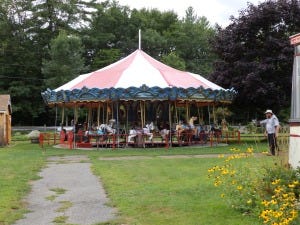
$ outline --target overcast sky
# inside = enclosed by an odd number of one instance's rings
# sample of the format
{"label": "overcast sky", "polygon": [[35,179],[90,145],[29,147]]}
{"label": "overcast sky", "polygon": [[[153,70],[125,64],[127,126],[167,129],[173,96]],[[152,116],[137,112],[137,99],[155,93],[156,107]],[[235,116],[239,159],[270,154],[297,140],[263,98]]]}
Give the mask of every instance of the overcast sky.
{"label": "overcast sky", "polygon": [[185,12],[188,7],[192,6],[199,17],[204,15],[210,22],[212,26],[216,23],[222,26],[227,26],[230,22],[229,18],[231,15],[238,16],[239,10],[247,8],[247,2],[254,3],[252,4],[257,5],[265,0],[118,0],[119,4],[123,6],[128,5],[132,10],[133,8],[140,9],[144,7],[148,9],[156,8],[162,11],[172,10],[176,12],[181,18],[185,16]]}

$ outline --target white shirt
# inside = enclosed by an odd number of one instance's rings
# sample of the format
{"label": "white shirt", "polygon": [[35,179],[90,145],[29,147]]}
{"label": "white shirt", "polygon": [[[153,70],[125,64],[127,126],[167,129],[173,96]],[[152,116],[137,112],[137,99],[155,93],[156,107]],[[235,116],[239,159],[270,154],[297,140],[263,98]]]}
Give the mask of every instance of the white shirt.
{"label": "white shirt", "polygon": [[273,114],[270,118],[260,121],[261,126],[263,124],[265,124],[267,133],[270,134],[271,134],[275,133],[276,129],[276,126],[279,126],[279,121],[277,117]]}

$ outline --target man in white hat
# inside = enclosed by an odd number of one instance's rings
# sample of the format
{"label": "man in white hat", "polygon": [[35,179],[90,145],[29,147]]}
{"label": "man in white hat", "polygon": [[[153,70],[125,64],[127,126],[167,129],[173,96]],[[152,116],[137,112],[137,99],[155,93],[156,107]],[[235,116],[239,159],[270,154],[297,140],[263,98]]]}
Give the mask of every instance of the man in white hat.
{"label": "man in white hat", "polygon": [[265,111],[265,114],[267,119],[260,121],[261,126],[262,125],[265,125],[266,129],[266,133],[268,138],[268,141],[270,149],[270,153],[273,155],[275,155],[275,149],[277,146],[277,140],[276,140],[278,136],[280,125],[279,126],[279,121],[275,114],[272,112],[273,111],[269,109]]}

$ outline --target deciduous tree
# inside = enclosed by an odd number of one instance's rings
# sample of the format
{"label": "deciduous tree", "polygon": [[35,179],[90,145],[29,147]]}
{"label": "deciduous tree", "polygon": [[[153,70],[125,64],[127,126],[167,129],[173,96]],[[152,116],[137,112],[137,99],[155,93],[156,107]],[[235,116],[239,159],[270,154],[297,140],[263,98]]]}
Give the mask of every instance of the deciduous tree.
{"label": "deciduous tree", "polygon": [[219,27],[216,37],[213,41],[213,47],[219,59],[215,64],[215,70],[210,77],[211,80],[226,88],[234,88],[238,93],[234,105],[236,116],[240,116],[240,119],[251,119],[256,118],[257,113],[261,115],[266,108],[271,108],[276,112],[289,106],[290,102],[292,68],[293,58],[293,48],[289,42],[289,37],[294,34],[300,32],[300,2],[297,0],[268,0],[256,6],[249,3],[247,8],[241,11],[237,18],[231,18],[231,24],[227,27],[223,29]]}

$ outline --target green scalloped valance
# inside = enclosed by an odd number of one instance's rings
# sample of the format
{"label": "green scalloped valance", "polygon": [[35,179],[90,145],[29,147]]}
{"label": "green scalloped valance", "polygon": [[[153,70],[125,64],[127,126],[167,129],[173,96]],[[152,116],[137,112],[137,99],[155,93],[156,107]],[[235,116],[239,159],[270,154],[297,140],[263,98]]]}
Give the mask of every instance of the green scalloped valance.
{"label": "green scalloped valance", "polygon": [[156,100],[163,101],[167,100],[172,101],[183,100],[194,101],[231,102],[237,93],[235,90],[231,89],[224,90],[220,90],[204,89],[203,87],[195,88],[181,88],[173,87],[167,88],[153,87],[149,87],[145,85],[140,87],[118,88],[107,88],[103,89],[93,88],[90,89],[85,87],[81,89],[68,90],[64,90],[56,91],[48,89],[41,93],[45,103],[51,105],[51,104],[68,103],[76,102],[105,101],[118,101],[123,100],[127,101],[152,100],[152,101]]}

